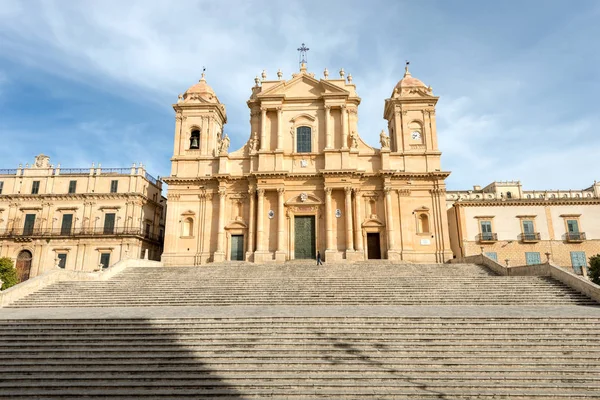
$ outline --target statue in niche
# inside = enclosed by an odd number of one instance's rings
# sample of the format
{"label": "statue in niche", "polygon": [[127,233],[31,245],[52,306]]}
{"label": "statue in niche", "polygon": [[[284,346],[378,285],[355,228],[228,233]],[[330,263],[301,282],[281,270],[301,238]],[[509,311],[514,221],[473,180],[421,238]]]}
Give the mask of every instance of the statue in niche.
{"label": "statue in niche", "polygon": [[350,147],[353,149],[358,149],[358,136],[356,132],[357,131],[352,131],[350,135]]}
{"label": "statue in niche", "polygon": [[369,203],[370,207],[370,214],[372,219],[375,219],[377,216],[377,211],[376,202],[373,198]]}
{"label": "statue in niche", "polygon": [[257,132],[254,132],[251,139],[250,140],[250,150],[251,152],[255,152],[258,151],[259,147],[259,141]]}
{"label": "statue in niche", "polygon": [[380,134],[380,140],[381,148],[384,149],[389,149],[390,144],[389,137],[385,133],[383,129]]}
{"label": "statue in niche", "polygon": [[235,202],[235,218],[237,221],[241,221],[243,219],[242,216],[242,204],[239,200]]}
{"label": "statue in niche", "polygon": [[218,145],[219,153],[222,154],[227,154],[230,144],[230,140],[227,134],[225,134],[223,138],[219,140]]}

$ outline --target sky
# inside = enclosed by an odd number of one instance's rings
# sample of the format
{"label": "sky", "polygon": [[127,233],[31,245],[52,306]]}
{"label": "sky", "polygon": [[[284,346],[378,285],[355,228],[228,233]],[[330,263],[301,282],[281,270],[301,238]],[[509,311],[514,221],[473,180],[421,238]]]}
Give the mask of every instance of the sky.
{"label": "sky", "polygon": [[384,102],[403,75],[405,60],[410,60],[411,74],[431,86],[439,99],[436,115],[443,170],[453,172],[446,182],[449,190],[467,189],[497,180],[521,180],[525,189],[583,189],[600,179],[598,164],[600,149],[600,105],[597,99],[600,87],[600,2],[593,0],[527,0],[323,1],[224,1],[0,0],[0,168],[16,168],[19,164],[32,163],[37,154],[44,153],[62,167],[85,168],[99,162],[105,167],[126,167],[142,161],[153,176],[169,176],[175,123],[173,107],[178,95],[197,82],[204,66],[207,80],[227,109],[228,122],[223,130],[231,137],[231,151],[243,146],[250,134],[248,101],[255,76],[266,70],[270,79],[281,69],[288,80],[298,69],[298,47],[305,42],[308,48],[308,70],[320,78],[325,67],[333,75],[341,68],[352,75],[362,101],[359,110],[359,134],[368,144],[379,148],[378,133],[387,126],[383,116]]}

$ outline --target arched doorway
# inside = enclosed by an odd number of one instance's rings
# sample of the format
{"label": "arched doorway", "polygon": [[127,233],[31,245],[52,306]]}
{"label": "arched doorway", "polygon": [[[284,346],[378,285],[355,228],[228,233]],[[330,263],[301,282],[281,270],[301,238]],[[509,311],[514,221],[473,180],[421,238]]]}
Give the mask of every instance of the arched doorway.
{"label": "arched doorway", "polygon": [[29,279],[31,270],[32,262],[32,253],[27,250],[23,250],[18,254],[16,266],[18,281],[19,283],[25,281]]}

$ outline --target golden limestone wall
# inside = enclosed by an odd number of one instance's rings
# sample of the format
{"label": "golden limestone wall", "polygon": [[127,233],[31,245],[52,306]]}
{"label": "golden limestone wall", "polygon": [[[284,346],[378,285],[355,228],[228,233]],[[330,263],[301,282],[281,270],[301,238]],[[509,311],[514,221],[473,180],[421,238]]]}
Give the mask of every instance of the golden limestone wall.
{"label": "golden limestone wall", "polygon": [[32,166],[27,165],[14,170],[1,170],[0,179],[0,257],[8,257],[17,262],[19,272],[23,278],[36,276],[58,265],[71,270],[93,270],[98,268],[103,254],[107,255],[103,261],[111,265],[124,258],[138,258],[143,256],[146,250],[150,259],[159,260],[162,252],[162,239],[165,229],[165,215],[166,201],[161,195],[161,183],[148,175],[142,165],[129,168],[103,168],[99,165],[84,169],[61,168],[50,165],[48,156],[40,155]]}
{"label": "golden limestone wall", "polygon": [[303,66],[290,80],[257,80],[248,103],[250,110],[250,129],[248,142],[239,150],[229,152],[229,137],[222,132],[227,120],[225,109],[204,77],[182,95],[174,106],[176,115],[174,152],[171,175],[164,180],[169,184],[167,226],[163,259],[166,265],[197,265],[210,262],[238,259],[259,262],[280,262],[302,258],[313,258],[318,250],[327,261],[356,261],[372,258],[383,258],[420,262],[442,262],[452,257],[444,207],[445,179],[449,173],[441,171],[435,124],[435,105],[437,101],[431,90],[407,71],[385,103],[384,117],[388,122],[389,135],[382,131],[379,148],[369,147],[360,137],[357,127],[359,98],[354,83],[340,71],[340,79],[318,79]]}

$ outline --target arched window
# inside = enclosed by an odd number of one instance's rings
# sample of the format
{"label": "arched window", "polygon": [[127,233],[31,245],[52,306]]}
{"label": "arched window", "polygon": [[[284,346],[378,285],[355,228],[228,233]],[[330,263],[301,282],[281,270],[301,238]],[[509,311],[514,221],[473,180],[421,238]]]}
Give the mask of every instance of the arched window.
{"label": "arched window", "polygon": [[506,194],[507,198],[510,199],[512,198],[512,195],[510,191],[509,190]]}
{"label": "arched window", "polygon": [[419,225],[419,233],[429,233],[429,220],[428,215],[423,213],[419,217],[418,221]]}
{"label": "arched window", "polygon": [[190,144],[189,148],[192,149],[199,149],[200,147],[200,132],[199,130],[195,130],[191,132],[190,140]]}
{"label": "arched window", "polygon": [[297,128],[296,135],[296,140],[297,144],[296,151],[299,153],[309,153],[312,151],[311,146],[311,127],[302,126]]}
{"label": "arched window", "polygon": [[189,237],[193,236],[193,225],[194,223],[192,217],[188,217],[184,219],[182,226],[182,236],[185,237]]}

